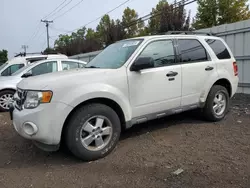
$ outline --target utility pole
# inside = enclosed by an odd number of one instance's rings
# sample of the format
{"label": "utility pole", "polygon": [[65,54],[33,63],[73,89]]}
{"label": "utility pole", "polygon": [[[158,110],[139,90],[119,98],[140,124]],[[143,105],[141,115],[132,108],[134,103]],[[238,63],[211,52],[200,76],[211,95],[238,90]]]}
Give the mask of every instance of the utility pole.
{"label": "utility pole", "polygon": [[46,23],[47,37],[47,47],[49,50],[49,32],[48,28],[50,23],[53,23],[53,21],[46,20],[42,20],[40,21]]}
{"label": "utility pole", "polygon": [[26,51],[28,47],[27,45],[22,45],[21,48],[24,49],[24,53],[26,54]]}

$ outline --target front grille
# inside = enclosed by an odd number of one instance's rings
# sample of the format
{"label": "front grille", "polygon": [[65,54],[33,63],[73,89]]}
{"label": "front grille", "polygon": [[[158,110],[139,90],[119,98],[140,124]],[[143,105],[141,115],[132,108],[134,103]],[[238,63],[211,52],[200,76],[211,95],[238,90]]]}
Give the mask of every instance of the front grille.
{"label": "front grille", "polygon": [[26,96],[26,92],[25,91],[18,88],[16,93],[14,97],[15,105],[15,106],[18,110],[22,110],[23,109],[23,105],[25,101]]}

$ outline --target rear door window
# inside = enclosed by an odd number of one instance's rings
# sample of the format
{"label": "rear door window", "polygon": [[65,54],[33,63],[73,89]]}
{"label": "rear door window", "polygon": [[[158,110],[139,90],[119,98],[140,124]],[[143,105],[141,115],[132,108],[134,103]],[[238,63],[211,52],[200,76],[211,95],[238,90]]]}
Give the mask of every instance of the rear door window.
{"label": "rear door window", "polygon": [[180,61],[184,63],[188,63],[197,62],[207,61],[209,60],[208,55],[205,49],[201,43],[198,40],[194,39],[178,39],[178,47],[180,55]]}
{"label": "rear door window", "polygon": [[213,39],[207,39],[206,41],[212,49],[216,55],[218,59],[231,59],[230,53],[229,52],[225,45],[224,45],[222,41]]}

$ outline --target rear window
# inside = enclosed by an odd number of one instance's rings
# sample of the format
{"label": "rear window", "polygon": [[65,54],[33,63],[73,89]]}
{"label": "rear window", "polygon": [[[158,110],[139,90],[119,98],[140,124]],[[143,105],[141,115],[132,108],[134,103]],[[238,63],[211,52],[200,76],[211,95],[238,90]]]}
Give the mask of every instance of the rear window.
{"label": "rear window", "polygon": [[196,62],[208,61],[208,56],[205,49],[200,42],[195,39],[178,39],[178,46],[180,54],[181,62],[187,63]]}
{"label": "rear window", "polygon": [[222,41],[213,39],[207,39],[206,41],[212,49],[216,55],[218,59],[231,59],[230,53],[229,52],[225,45],[224,45]]}

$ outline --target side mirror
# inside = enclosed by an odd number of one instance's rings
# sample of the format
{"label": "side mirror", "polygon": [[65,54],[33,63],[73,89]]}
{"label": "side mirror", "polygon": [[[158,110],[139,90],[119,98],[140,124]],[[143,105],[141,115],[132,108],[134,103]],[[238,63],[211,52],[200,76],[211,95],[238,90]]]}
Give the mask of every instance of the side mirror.
{"label": "side mirror", "polygon": [[26,72],[28,73],[24,73],[21,77],[22,78],[26,78],[32,76],[32,73]]}
{"label": "side mirror", "polygon": [[153,58],[149,57],[141,57],[137,59],[133,64],[130,69],[132,71],[139,71],[143,69],[153,68],[154,66],[154,62]]}

